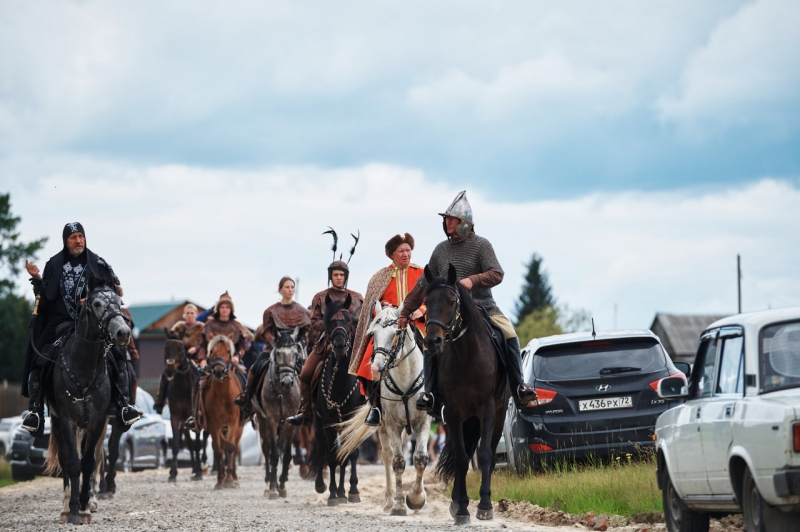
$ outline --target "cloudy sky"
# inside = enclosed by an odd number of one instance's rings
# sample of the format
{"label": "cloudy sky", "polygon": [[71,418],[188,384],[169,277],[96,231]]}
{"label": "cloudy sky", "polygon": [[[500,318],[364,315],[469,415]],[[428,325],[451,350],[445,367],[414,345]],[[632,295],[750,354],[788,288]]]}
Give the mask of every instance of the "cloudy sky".
{"label": "cloudy sky", "polygon": [[792,0],[724,1],[393,2],[94,2],[0,2],[0,191],[9,192],[25,238],[51,237],[40,263],[59,249],[62,224],[79,219],[86,227],[88,246],[112,262],[126,289],[127,304],[186,299],[208,304],[229,289],[243,322],[257,325],[262,310],[277,299],[276,283],[283,274],[299,276],[299,300],[306,304],[324,285],[330,240],[320,234],[330,225],[340,233],[342,249],[350,246],[349,232],[361,231],[362,241],[352,261],[352,288],[363,291],[370,275],[386,262],[382,244],[395,232],[410,231],[417,239],[414,261],[423,264],[442,235],[438,215],[460,189],[467,189],[479,233],[492,240],[507,276],[495,293],[501,308],[511,313],[528,259],[535,252],[543,256],[558,302],[589,311],[601,327],[648,327],[656,312],[727,313],[736,310],[736,254],[742,254],[744,310],[800,304],[800,214],[800,10]]}

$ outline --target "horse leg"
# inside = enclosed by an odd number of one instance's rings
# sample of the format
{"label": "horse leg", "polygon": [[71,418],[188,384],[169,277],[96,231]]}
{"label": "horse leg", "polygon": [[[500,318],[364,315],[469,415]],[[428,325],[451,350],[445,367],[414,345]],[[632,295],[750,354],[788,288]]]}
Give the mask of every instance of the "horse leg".
{"label": "horse leg", "polygon": [[452,427],[448,431],[448,437],[451,441],[451,446],[455,468],[455,474],[453,483],[452,500],[450,510],[455,520],[454,523],[458,525],[466,524],[470,524],[470,515],[468,509],[468,497],[466,491],[466,475],[469,465],[469,458],[466,453],[464,441],[463,426],[462,421],[453,414],[448,415],[446,406],[444,418],[447,426]]}
{"label": "horse leg", "polygon": [[[348,502],[353,503],[361,502],[360,495],[357,487],[358,483],[357,470],[357,462],[360,452],[361,451],[357,448],[349,455],[349,460],[351,468],[350,479],[350,489],[347,498]],[[343,470],[341,474],[345,474]]]}
{"label": "horse leg", "polygon": [[414,432],[416,436],[416,445],[413,456],[413,461],[416,472],[416,477],[410,492],[406,498],[406,502],[409,508],[413,510],[419,510],[424,506],[426,499],[423,476],[429,461],[428,449],[429,429],[430,424],[427,420],[427,415],[422,419],[418,419],[414,426]]}
{"label": "horse leg", "polygon": [[277,487],[277,471],[279,456],[278,443],[274,433],[271,430],[269,445],[268,467],[269,469],[269,490],[268,499],[273,500],[280,498]]}
{"label": "horse leg", "polygon": [[90,500],[92,496],[92,483],[94,476],[96,461],[95,452],[102,430],[102,424],[106,422],[104,416],[101,421],[88,429],[84,432],[82,446],[84,451],[81,460],[82,485],[79,499],[80,505],[81,522],[87,524],[91,522],[91,517]]}
{"label": "horse leg", "polygon": [[[179,420],[177,415],[173,414],[172,413],[170,422],[173,436],[171,444],[172,456],[169,475],[168,482],[172,483],[177,482],[178,468],[178,454],[180,449],[182,434],[181,420]],[[189,442],[190,456],[193,468],[194,470],[194,457],[191,451],[191,442]]]}
{"label": "horse leg", "polygon": [[[346,459],[340,463],[338,459],[333,459],[335,460],[334,471],[338,464],[339,472],[339,481],[337,487],[336,493],[341,503],[347,503],[347,497],[345,494],[345,490],[344,485],[345,479],[348,460]],[[331,452],[335,455],[335,447]]]}
{"label": "horse leg", "polygon": [[237,481],[235,468],[236,466],[236,445],[230,441],[226,441],[224,444],[225,448],[224,455],[225,453],[224,482],[224,488],[236,488],[239,486]]}
{"label": "horse leg", "polygon": [[292,438],[290,434],[284,434],[282,466],[282,470],[279,481],[278,491],[281,498],[287,498],[286,482],[288,479],[288,474],[292,458]]}
{"label": "horse leg", "polygon": [[[52,425],[58,425],[60,434],[59,457],[59,461],[65,476],[68,480],[70,493],[68,505],[64,510],[69,510],[66,514],[63,510],[61,516],[61,522],[65,521],[70,524],[82,524],[80,516],[80,505],[79,501],[80,491],[80,476],[81,468],[80,459],[78,455],[77,442],[75,441],[76,429],[74,423],[59,418],[58,423]],[[55,426],[50,429],[55,431]]]}
{"label": "horse leg", "polygon": [[480,500],[476,514],[476,517],[481,520],[489,520],[493,518],[493,508],[491,500],[491,475],[493,463],[493,448],[492,444],[495,421],[495,410],[493,401],[489,400],[485,407],[485,412],[480,427],[480,439],[477,451],[478,462],[482,477],[480,491]]}
{"label": "horse leg", "polygon": [[379,439],[381,443],[381,456],[385,469],[386,481],[385,496],[385,500],[383,508],[383,512],[389,512],[392,508],[394,504],[394,490],[392,482],[391,470],[392,454],[391,445],[389,442],[389,436],[386,430],[386,424],[382,424],[379,430]]}
{"label": "horse leg", "polygon": [[223,458],[223,442],[221,442],[221,435],[215,434],[212,438],[212,446],[214,461],[214,463],[217,467],[217,482],[214,488],[216,490],[222,489],[224,476],[225,466],[222,462]]}
{"label": "horse leg", "polygon": [[111,423],[111,435],[109,439],[109,449],[108,460],[109,466],[106,475],[106,486],[107,492],[113,496],[116,490],[116,485],[115,481],[116,473],[116,466],[119,456],[119,445],[122,433],[115,419]]}
{"label": "horse leg", "polygon": [[203,479],[203,465],[204,463],[207,444],[201,434],[189,430],[184,427],[185,434],[189,445],[193,462],[193,472],[192,481],[198,481]]}
{"label": "horse leg", "polygon": [[405,459],[403,451],[402,432],[402,428],[395,425],[391,431],[387,430],[388,437],[387,454],[391,454],[391,462],[394,475],[395,487],[394,491],[393,504],[389,515],[398,516],[403,516],[407,515],[407,511],[405,503],[402,482],[405,469]]}

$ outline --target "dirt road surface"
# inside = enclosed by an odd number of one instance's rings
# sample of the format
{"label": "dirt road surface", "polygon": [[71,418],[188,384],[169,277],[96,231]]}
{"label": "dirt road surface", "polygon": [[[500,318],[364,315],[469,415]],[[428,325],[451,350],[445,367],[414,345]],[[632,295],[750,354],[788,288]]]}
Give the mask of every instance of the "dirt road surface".
{"label": "dirt road surface", "polygon": [[[120,532],[135,532],[173,530],[210,531],[361,531],[378,532],[386,530],[420,531],[425,530],[522,530],[542,532],[560,532],[592,529],[583,524],[574,522],[563,526],[549,526],[530,522],[533,512],[517,511],[502,512],[495,503],[495,518],[491,521],[478,521],[474,516],[475,503],[471,503],[472,525],[459,527],[453,526],[442,484],[427,481],[428,501],[422,510],[404,517],[391,517],[383,513],[384,474],[382,466],[359,466],[361,503],[326,507],[327,494],[316,495],[312,482],[299,479],[296,468],[291,469],[287,499],[270,501],[263,495],[265,488],[263,467],[239,467],[240,485],[238,489],[213,491],[214,480],[210,478],[195,483],[189,480],[188,470],[181,468],[178,483],[168,484],[168,470],[164,469],[118,475],[117,495],[111,500],[101,500],[91,523],[80,529]],[[61,479],[39,478],[0,489],[0,530],[23,532],[63,530],[77,525],[59,525],[62,491]],[[664,532],[664,524],[616,526],[609,522],[609,532]],[[411,484],[411,472],[407,470],[406,480]]]}

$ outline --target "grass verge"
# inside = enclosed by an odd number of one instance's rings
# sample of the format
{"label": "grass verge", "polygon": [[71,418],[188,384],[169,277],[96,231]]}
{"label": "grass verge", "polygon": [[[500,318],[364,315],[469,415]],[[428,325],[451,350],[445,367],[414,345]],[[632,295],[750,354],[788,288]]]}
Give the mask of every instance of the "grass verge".
{"label": "grass verge", "polygon": [[[539,506],[576,515],[588,513],[625,516],[630,519],[638,520],[650,514],[663,512],[661,493],[657,486],[654,472],[656,468],[654,455],[635,460],[624,456],[610,463],[591,463],[587,464],[559,463],[542,472],[521,476],[506,470],[498,470],[492,477],[492,499],[496,501],[505,498],[518,501],[526,501]],[[480,473],[471,470],[467,478],[468,491],[470,499],[479,499]]]}
{"label": "grass verge", "polygon": [[10,463],[4,457],[0,457],[0,488],[9,485],[14,484],[18,481],[12,480],[12,475]]}

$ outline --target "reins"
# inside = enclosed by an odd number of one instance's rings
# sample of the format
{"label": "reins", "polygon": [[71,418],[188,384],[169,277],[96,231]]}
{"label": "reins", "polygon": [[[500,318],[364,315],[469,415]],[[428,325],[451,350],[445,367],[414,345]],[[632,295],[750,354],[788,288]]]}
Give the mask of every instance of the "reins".
{"label": "reins", "polygon": [[[393,348],[389,350],[381,346],[373,346],[373,358],[375,354],[382,353],[387,356],[387,363],[381,371],[381,379],[390,393],[401,397],[396,399],[380,396],[388,401],[402,402],[404,406],[406,421],[405,429],[407,434],[411,435],[409,400],[422,388],[424,381],[424,370],[420,372],[407,390],[402,391],[392,376],[390,370],[396,368],[416,350],[419,349],[415,341],[413,347],[406,352],[402,357],[398,358],[398,355],[404,347],[408,336],[408,331],[409,325],[404,330],[396,332]],[[385,328],[393,326],[397,324],[398,320],[396,319],[379,324]]]}
{"label": "reins", "polygon": [[443,336],[444,343],[453,342],[461,338],[467,331],[469,324],[463,326],[463,317],[461,313],[461,299],[457,287],[446,284],[440,285],[454,292],[456,300],[456,309],[448,325],[442,322],[433,318],[427,317],[425,326],[436,325],[442,328],[445,332]]}

